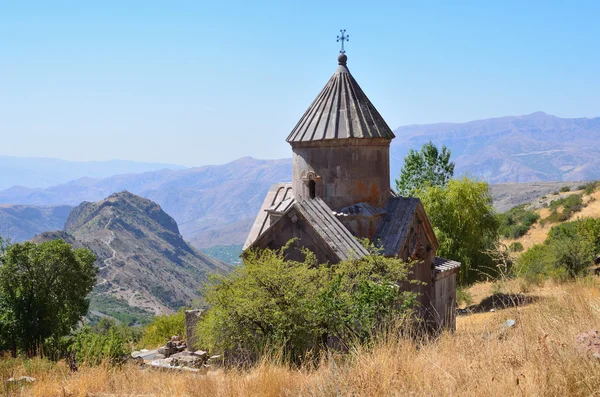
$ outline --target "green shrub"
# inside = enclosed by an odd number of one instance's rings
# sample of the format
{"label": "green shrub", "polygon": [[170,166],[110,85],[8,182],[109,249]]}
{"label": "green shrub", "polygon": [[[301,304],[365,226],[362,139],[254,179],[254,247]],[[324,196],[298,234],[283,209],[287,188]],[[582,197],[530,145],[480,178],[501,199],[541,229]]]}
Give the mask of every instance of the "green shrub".
{"label": "green shrub", "polygon": [[[256,360],[267,348],[281,348],[283,357],[288,361],[299,361],[309,353],[316,357],[325,347],[347,349],[355,342],[365,342],[369,340],[374,330],[406,315],[416,302],[414,293],[404,291],[398,287],[399,283],[407,283],[408,266],[398,259],[372,255],[360,260],[342,262],[333,266],[319,265],[311,251],[304,251],[305,260],[301,262],[285,260],[286,247],[276,251],[266,250],[246,253],[243,264],[227,275],[215,276],[206,290],[205,299],[211,306],[197,327],[198,337],[208,349],[225,354],[228,359],[246,362]],[[327,340],[335,340],[335,346],[327,346]]]}
{"label": "green shrub", "polygon": [[579,190],[584,190],[584,194],[587,195],[591,195],[597,188],[600,184],[600,181],[595,181],[579,186]]}
{"label": "green shrub", "polygon": [[568,186],[564,186],[560,188],[559,191],[560,192],[568,192],[572,189]]}
{"label": "green shrub", "polygon": [[75,354],[78,363],[92,366],[97,365],[107,360],[113,364],[121,363],[124,358],[130,353],[134,338],[130,329],[122,326],[118,327],[113,320],[108,320],[104,319],[97,326],[84,326],[77,334],[71,349]]}
{"label": "green shrub", "polygon": [[[584,204],[581,195],[573,194],[563,198],[559,199],[551,202],[549,208],[551,209],[551,213],[545,220],[552,223],[563,222],[567,220],[575,213],[581,210],[584,206]],[[560,212],[557,210],[561,207],[563,207],[562,211]]]}
{"label": "green shrub", "polygon": [[463,304],[466,306],[470,306],[473,302],[473,298],[471,293],[463,287],[459,286],[456,290],[456,300],[458,305],[462,305]]}
{"label": "green shrub", "polygon": [[522,252],[524,249],[523,244],[519,242],[514,242],[509,245],[509,250],[512,252]]}
{"label": "green shrub", "polygon": [[513,268],[517,276],[523,278],[529,283],[540,284],[543,280],[552,276],[555,269],[555,259],[552,250],[546,245],[540,244],[536,244],[521,254],[514,267]]}
{"label": "green shrub", "polygon": [[142,331],[142,336],[138,346],[152,349],[162,345],[171,338],[171,336],[177,335],[183,337],[185,336],[185,313],[184,308],[175,313],[170,315],[164,315],[155,317],[150,324],[145,327]]}
{"label": "green shrub", "polygon": [[513,208],[506,212],[498,216],[500,225],[499,230],[500,235],[506,238],[511,238],[516,239],[526,234],[534,223],[539,220],[540,216],[536,211],[527,210],[525,204]]}

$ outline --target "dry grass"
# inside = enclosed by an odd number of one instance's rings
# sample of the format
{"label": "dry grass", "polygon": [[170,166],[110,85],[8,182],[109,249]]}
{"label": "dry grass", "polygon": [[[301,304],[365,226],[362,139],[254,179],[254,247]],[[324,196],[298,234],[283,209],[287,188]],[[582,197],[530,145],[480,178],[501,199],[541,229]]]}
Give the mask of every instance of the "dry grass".
{"label": "dry grass", "polygon": [[[6,395],[41,396],[331,396],[368,396],[391,395],[436,396],[588,396],[600,394],[600,362],[578,351],[573,343],[577,334],[593,329],[600,329],[600,293],[597,282],[588,280],[564,285],[548,285],[528,293],[542,297],[537,303],[458,318],[456,334],[444,334],[436,340],[421,344],[405,339],[390,338],[370,350],[359,350],[348,356],[324,359],[315,369],[295,369],[272,363],[264,363],[246,371],[215,370],[206,375],[170,373],[128,366],[118,369],[106,367],[83,368],[77,373],[70,375],[64,363],[53,365],[37,360],[26,362],[6,359],[2,361],[3,376],[27,374],[38,378],[34,384],[19,390],[5,391]],[[517,319],[517,326],[504,333],[498,331],[500,326],[507,318]],[[518,288],[516,283],[506,288]]]}

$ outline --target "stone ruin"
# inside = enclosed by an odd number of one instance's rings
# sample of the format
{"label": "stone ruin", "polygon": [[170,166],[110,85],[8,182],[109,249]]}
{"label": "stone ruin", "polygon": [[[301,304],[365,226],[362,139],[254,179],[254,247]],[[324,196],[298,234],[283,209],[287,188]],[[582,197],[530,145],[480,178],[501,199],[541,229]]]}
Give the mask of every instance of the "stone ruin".
{"label": "stone ruin", "polygon": [[181,370],[205,373],[213,365],[219,361],[220,355],[209,356],[207,351],[200,350],[188,351],[188,344],[178,336],[172,336],[163,346],[155,350],[144,350],[133,352],[131,356],[133,359],[140,360],[146,365],[157,368],[166,369]]}

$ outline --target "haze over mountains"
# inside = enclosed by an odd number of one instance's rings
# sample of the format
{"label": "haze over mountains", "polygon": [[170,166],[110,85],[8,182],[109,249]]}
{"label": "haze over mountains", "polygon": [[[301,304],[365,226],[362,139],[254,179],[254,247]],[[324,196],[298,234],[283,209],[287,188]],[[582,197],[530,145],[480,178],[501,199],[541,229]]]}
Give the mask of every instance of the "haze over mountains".
{"label": "haze over mountains", "polygon": [[0,155],[0,190],[15,186],[37,187],[42,188],[63,183],[83,177],[103,178],[118,174],[135,173],[165,169],[182,169],[186,167],[171,164],[138,162],[122,160],[79,162],[61,160],[52,158],[20,157],[4,156]]}
{"label": "haze over mountains", "polygon": [[[77,205],[83,201],[97,201],[115,192],[126,190],[155,201],[176,220],[184,237],[197,247],[242,244],[271,182],[291,180],[291,159],[273,160],[258,160],[247,157],[222,165],[176,170],[151,171],[138,174],[117,175],[100,179],[84,178],[45,188],[15,187],[0,191],[0,204],[55,205]],[[600,178],[600,118],[564,119],[539,112],[525,116],[503,117],[458,124],[446,123],[400,127],[395,131],[396,137],[391,144],[391,177],[396,178],[409,148],[419,149],[422,144],[430,140],[439,145],[444,144],[452,150],[452,158],[456,163],[456,176],[467,173],[493,183],[512,182],[593,180]]]}

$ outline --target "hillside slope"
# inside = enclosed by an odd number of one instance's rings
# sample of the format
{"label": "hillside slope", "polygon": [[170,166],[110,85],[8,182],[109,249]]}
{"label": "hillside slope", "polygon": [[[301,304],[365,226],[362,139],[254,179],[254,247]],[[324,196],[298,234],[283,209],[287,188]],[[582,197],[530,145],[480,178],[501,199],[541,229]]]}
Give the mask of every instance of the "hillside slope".
{"label": "hillside slope", "polygon": [[139,308],[157,314],[170,311],[200,298],[199,289],[210,273],[227,272],[231,266],[203,254],[184,241],[174,220],[162,210],[160,206],[149,200],[124,191],[95,203],[85,202],[73,209],[66,223],[64,231],[58,232],[47,232],[35,237],[33,241],[42,241],[58,238],[62,238],[76,247],[86,247],[93,251],[98,257],[97,263],[100,268],[99,281],[94,293],[126,301],[129,306]]}
{"label": "hillside slope", "polygon": [[62,229],[68,216],[73,207],[67,205],[57,206],[8,205],[0,205],[0,237],[7,238],[14,242],[18,242],[28,240],[33,236],[48,230]]}
{"label": "hillside slope", "polygon": [[600,179],[600,158],[597,154],[600,150],[600,118],[561,118],[540,112],[527,115],[504,117],[473,121],[465,123],[444,123],[425,125],[413,125],[401,127],[394,131],[396,136],[391,145],[392,176],[398,175],[404,157],[410,148],[417,149],[430,140],[439,146],[443,144],[451,149],[457,175],[468,174],[479,177],[491,183],[550,181],[571,181]]}

